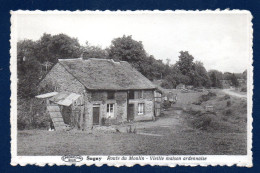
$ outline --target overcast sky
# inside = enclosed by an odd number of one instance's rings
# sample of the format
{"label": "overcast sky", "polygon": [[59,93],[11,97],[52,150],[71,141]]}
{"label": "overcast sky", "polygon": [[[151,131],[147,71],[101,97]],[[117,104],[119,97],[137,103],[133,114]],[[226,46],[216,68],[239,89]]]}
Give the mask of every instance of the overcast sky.
{"label": "overcast sky", "polygon": [[133,39],[143,42],[144,47],[148,54],[153,55],[157,59],[161,59],[165,62],[168,57],[171,61],[171,65],[178,60],[179,53],[181,50],[190,52],[196,60],[203,62],[207,70],[216,69],[223,72],[227,71],[234,72],[242,72],[247,68],[249,56],[249,29],[250,25],[248,15],[244,14],[207,14],[203,13],[197,14],[184,14],[162,13],[158,14],[154,13],[144,14],[102,14],[49,14],[18,14],[16,22],[17,34],[18,40],[27,39],[38,40],[44,33],[55,34],[64,33],[72,37],[76,37],[83,46],[87,40],[92,45],[98,45],[104,48],[108,47],[111,43],[111,39],[127,35],[132,35]]}

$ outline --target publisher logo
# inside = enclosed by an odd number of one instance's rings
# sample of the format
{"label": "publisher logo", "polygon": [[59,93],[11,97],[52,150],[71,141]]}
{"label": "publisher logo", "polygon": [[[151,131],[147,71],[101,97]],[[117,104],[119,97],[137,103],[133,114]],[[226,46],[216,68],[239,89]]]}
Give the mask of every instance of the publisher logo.
{"label": "publisher logo", "polygon": [[70,156],[62,156],[61,159],[65,162],[79,162],[83,160],[83,157],[81,156],[74,156],[68,155]]}

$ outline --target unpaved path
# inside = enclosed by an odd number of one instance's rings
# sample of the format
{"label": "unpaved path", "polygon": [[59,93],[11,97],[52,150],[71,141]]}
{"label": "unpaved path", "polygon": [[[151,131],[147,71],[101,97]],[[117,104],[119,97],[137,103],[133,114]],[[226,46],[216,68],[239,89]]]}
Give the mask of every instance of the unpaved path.
{"label": "unpaved path", "polygon": [[245,98],[246,100],[247,96],[248,95],[245,95],[234,92],[230,89],[223,89],[222,91],[227,94],[233,96],[241,98]]}

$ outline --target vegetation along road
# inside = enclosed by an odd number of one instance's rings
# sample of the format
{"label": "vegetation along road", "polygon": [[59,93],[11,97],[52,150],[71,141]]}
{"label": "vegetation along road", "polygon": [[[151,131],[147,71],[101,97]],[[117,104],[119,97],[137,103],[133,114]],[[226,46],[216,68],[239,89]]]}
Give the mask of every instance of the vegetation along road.
{"label": "vegetation along road", "polygon": [[231,89],[223,89],[222,91],[227,94],[233,96],[241,98],[247,98],[247,95],[246,95],[232,91]]}

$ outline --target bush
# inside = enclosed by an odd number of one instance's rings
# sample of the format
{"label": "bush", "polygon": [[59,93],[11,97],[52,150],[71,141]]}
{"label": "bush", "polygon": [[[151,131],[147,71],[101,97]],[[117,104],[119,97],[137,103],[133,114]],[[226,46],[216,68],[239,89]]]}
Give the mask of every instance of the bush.
{"label": "bush", "polygon": [[201,103],[201,100],[199,100],[194,102],[191,104],[197,105],[201,105],[202,101]]}
{"label": "bush", "polygon": [[224,97],[224,100],[226,100],[230,99],[230,96],[226,94]]}
{"label": "bush", "polygon": [[230,107],[231,105],[231,101],[229,99],[227,102],[227,107]]}
{"label": "bush", "polygon": [[201,115],[201,110],[195,110],[191,108],[192,109],[190,109],[186,111],[188,114],[195,115]]}
{"label": "bush", "polygon": [[205,114],[204,114],[200,116],[199,117],[192,121],[192,125],[193,127],[198,129],[205,130],[210,126],[212,119],[209,115]]}
{"label": "bush", "polygon": [[18,109],[17,126],[18,130],[30,129],[37,128],[46,128],[50,126],[50,122],[51,120],[49,114],[46,114],[46,107],[45,103],[41,102],[43,101],[38,99],[32,98],[28,99],[18,99]]}
{"label": "bush", "polygon": [[212,92],[208,92],[208,94],[201,95],[199,99],[199,101],[200,103],[205,102],[209,100],[210,100],[211,97],[215,97],[216,95],[216,93]]}
{"label": "bush", "polygon": [[232,115],[232,110],[230,109],[228,109],[224,111],[224,115],[228,116]]}
{"label": "bush", "polygon": [[247,87],[242,87],[241,90],[241,92],[247,92]]}
{"label": "bush", "polygon": [[171,107],[171,103],[167,100],[165,101],[164,101],[162,105],[163,109],[167,109]]}

